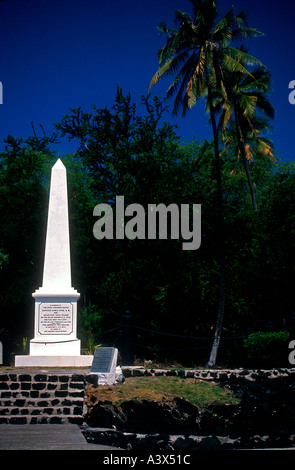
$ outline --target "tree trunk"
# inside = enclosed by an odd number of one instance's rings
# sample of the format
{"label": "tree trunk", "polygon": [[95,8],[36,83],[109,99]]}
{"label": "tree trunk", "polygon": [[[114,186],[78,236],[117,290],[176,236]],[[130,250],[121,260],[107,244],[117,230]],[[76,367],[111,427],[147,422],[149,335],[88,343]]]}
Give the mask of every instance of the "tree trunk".
{"label": "tree trunk", "polygon": [[219,235],[220,276],[218,312],[213,343],[209,359],[206,367],[214,368],[216,364],[217,354],[220,342],[221,336],[225,302],[225,287],[226,283],[225,262],[225,240],[224,225],[223,204],[223,200],[221,176],[221,164],[220,160],[218,136],[212,99],[211,86],[208,84],[208,98],[210,106],[210,116],[214,139],[214,146],[215,162],[217,186],[218,225]]}
{"label": "tree trunk", "polygon": [[245,145],[240,128],[238,114],[236,107],[234,105],[235,123],[237,139],[238,146],[242,157],[242,159],[246,173],[251,196],[253,209],[257,212],[258,210],[255,191],[249,167],[249,163],[247,158],[246,156]]}

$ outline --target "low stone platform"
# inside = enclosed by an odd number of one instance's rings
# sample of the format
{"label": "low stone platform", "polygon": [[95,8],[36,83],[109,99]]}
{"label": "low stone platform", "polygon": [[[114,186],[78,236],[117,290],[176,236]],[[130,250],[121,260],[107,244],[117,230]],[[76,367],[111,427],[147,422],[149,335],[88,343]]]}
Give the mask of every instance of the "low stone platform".
{"label": "low stone platform", "polygon": [[194,378],[203,380],[216,381],[229,380],[232,378],[237,378],[242,377],[253,382],[259,377],[266,377],[271,379],[275,379],[281,377],[295,375],[295,368],[262,369],[247,369],[243,368],[231,369],[186,369],[182,368],[168,369],[146,368],[139,366],[130,367],[131,366],[122,367],[123,374],[126,378],[130,377],[153,376],[176,376],[184,378]]}
{"label": "low stone platform", "polygon": [[126,450],[132,451],[161,452],[185,452],[190,453],[196,451],[209,451],[262,450],[291,450],[295,451],[295,447],[289,447],[267,436],[263,436],[255,435],[247,438],[227,436],[225,435],[219,436],[215,434],[205,435],[192,435],[184,434],[172,435],[161,433],[153,433],[147,434],[131,432],[123,432],[116,429],[108,428],[104,428],[84,427],[82,432],[88,442],[92,444],[111,445],[115,445]]}
{"label": "low stone platform", "polygon": [[25,370],[12,370],[0,371],[0,424],[83,424],[83,418],[84,392],[85,384],[85,376],[88,371],[70,370],[58,370],[46,371],[36,370],[30,371]]}
{"label": "low stone platform", "polygon": [[[87,444],[92,451],[99,444],[109,449],[120,448],[126,449],[153,446],[158,450],[164,446],[165,450],[189,450],[196,447],[226,449],[234,447],[251,449],[255,448],[286,447],[294,449],[295,432],[291,428],[285,431],[290,433],[286,436],[267,433],[260,436],[249,434],[247,443],[236,441],[231,437],[223,434],[217,438],[211,429],[202,436],[176,436],[148,435],[144,436],[137,434],[137,430],[132,434],[111,429],[91,428],[85,426],[86,422],[85,389],[87,385],[93,383],[93,377],[88,368],[84,369],[50,369],[0,368],[0,449],[41,449],[43,445],[45,449],[79,449]],[[264,395],[268,390],[265,386],[267,382],[271,389],[276,390],[276,384],[295,384],[295,368],[284,368],[267,370],[259,369],[194,369],[158,369],[138,367],[122,367],[124,377],[173,376],[220,382],[232,387],[242,382],[244,387],[250,386],[252,391],[249,412],[244,410],[243,418],[251,423],[249,414],[259,408]],[[278,412],[281,424],[283,411],[285,419],[290,415],[287,402],[285,408],[280,408]],[[75,429],[71,437],[79,434],[79,444],[68,441],[67,433]],[[253,395],[253,388],[259,392],[257,397]],[[215,425],[213,421],[213,429],[215,434]],[[86,444],[82,432],[87,439]],[[104,423],[98,423],[99,427]]]}
{"label": "low stone platform", "polygon": [[73,450],[120,450],[120,448],[108,445],[96,444],[91,444],[87,442],[78,425],[60,425],[56,424],[46,425],[25,425],[21,426],[17,425],[10,425],[0,424],[0,450]]}
{"label": "low stone platform", "polygon": [[[75,424],[80,425],[84,424],[84,417],[86,413],[85,402],[85,388],[87,384],[94,384],[97,374],[91,374],[89,369],[34,369],[0,369],[0,424]],[[295,376],[295,368],[266,370],[230,369],[198,369],[194,370],[188,369],[146,369],[142,367],[121,367],[125,377],[158,376],[178,376],[184,378],[192,378],[213,381],[226,381],[242,377],[252,382],[262,377],[272,379],[282,377]]]}

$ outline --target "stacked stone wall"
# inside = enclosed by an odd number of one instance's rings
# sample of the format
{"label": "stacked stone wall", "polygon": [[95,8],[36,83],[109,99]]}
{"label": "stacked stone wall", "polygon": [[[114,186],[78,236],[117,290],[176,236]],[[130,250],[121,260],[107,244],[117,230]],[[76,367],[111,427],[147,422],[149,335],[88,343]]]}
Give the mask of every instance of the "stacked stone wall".
{"label": "stacked stone wall", "polygon": [[4,373],[0,373],[0,424],[39,424],[43,423],[58,424],[64,423],[79,424],[83,424],[84,384],[84,374],[27,373],[25,370],[23,373],[16,373],[8,371]]}
{"label": "stacked stone wall", "polygon": [[[85,386],[93,383],[93,375],[86,372],[75,372],[54,370],[50,372],[34,371],[16,371],[12,370],[0,370],[0,424],[60,424],[64,423],[79,424],[85,424],[84,418],[87,412],[87,407],[85,403]],[[194,370],[188,369],[148,369],[137,367],[122,367],[124,377],[159,376],[175,376],[220,382],[229,382],[239,379],[255,382],[261,379],[278,379],[295,377],[295,368],[289,369],[284,368],[280,369],[264,370],[258,369],[254,370],[242,369],[198,369]]]}

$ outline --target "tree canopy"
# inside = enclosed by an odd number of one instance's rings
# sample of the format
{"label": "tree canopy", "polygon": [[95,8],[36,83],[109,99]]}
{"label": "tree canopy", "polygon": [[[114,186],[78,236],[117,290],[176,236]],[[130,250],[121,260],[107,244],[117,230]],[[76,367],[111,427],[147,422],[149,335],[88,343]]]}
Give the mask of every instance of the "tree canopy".
{"label": "tree canopy", "polygon": [[[165,121],[167,102],[143,96],[139,107],[132,103],[131,96],[118,89],[113,106],[102,109],[94,107],[92,113],[83,113],[82,109],[73,109],[55,127],[68,138],[77,138],[76,154],[61,156],[68,171],[70,225],[71,234],[73,285],[81,294],[79,320],[79,331],[85,341],[91,337],[101,342],[100,333],[121,324],[121,316],[127,308],[133,313],[136,324],[144,328],[196,337],[212,337],[218,300],[219,250],[216,234],[218,227],[217,219],[214,145],[211,141],[181,142],[177,136],[177,129]],[[223,327],[227,335],[244,333],[249,329],[261,329],[270,319],[281,329],[293,311],[294,248],[295,226],[293,201],[295,164],[266,159],[258,153],[250,165],[261,207],[259,212],[253,212],[245,170],[232,147],[221,153],[227,262],[227,289],[226,314]],[[33,303],[30,295],[41,284],[44,249],[50,169],[58,156],[48,146],[40,152],[29,139],[25,141],[9,137],[0,159],[1,217],[0,233],[2,328],[9,328],[16,337],[31,336],[33,325]],[[124,195],[127,204],[137,202],[145,207],[149,203],[202,203],[202,242],[199,251],[182,251],[180,240],[96,240],[92,233],[94,222],[93,207],[100,202],[114,204],[116,195]],[[143,332],[140,343],[146,344],[146,351],[139,347],[139,354],[152,354]],[[165,351],[161,354],[176,355],[181,353]],[[193,358],[198,362],[198,352]]]}
{"label": "tree canopy", "polygon": [[[118,345],[118,337],[102,335],[107,331],[120,330],[123,312],[131,311],[139,331],[135,342],[136,354],[147,357],[155,353],[187,360],[189,348],[191,361],[197,363],[209,357],[208,365],[215,365],[220,339],[262,330],[269,321],[277,328],[285,328],[293,313],[293,289],[295,272],[294,163],[281,162],[267,134],[275,112],[267,95],[271,88],[271,74],[243,45],[244,41],[262,34],[255,28],[250,27],[245,12],[235,13],[233,8],[220,18],[215,0],[191,0],[192,15],[176,10],[174,29],[162,23],[158,26],[167,41],[158,52],[159,68],[151,80],[150,86],[166,75],[173,77],[165,100],[149,95],[141,96],[139,105],[133,102],[130,94],[118,86],[113,104],[103,108],[93,105],[91,112],[85,112],[81,107],[70,109],[55,126],[56,132],[47,137],[42,124],[39,137],[32,122],[32,136],[26,139],[9,136],[5,139],[5,149],[0,155],[0,296],[2,308],[0,331],[9,330],[14,338],[31,337],[33,332],[33,301],[31,294],[41,285],[45,239],[50,169],[60,156],[67,168],[68,184],[73,285],[81,294],[78,329],[84,344],[104,342]],[[196,250],[182,250],[182,239],[117,238],[97,240],[94,235],[94,207],[102,203],[110,205],[115,213],[117,196],[124,196],[125,207],[136,202],[146,209],[149,204],[201,205],[201,247]],[[212,140],[181,142],[176,127],[167,120],[170,97],[174,97],[173,113],[185,113],[202,99],[212,127]],[[59,136],[77,143],[74,154],[59,156],[53,148]],[[172,347],[168,340],[175,335],[183,341],[180,348]],[[209,356],[209,346],[201,341],[206,338],[213,345]],[[167,335],[161,347],[158,333]]]}

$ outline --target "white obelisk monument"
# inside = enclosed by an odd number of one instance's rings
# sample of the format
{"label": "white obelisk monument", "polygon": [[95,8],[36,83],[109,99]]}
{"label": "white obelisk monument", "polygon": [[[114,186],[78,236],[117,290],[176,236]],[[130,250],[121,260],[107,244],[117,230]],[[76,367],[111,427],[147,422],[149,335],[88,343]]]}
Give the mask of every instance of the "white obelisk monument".
{"label": "white obelisk monument", "polygon": [[81,295],[71,286],[71,273],[68,204],[66,168],[59,158],[51,170],[51,179],[48,214],[43,279],[42,286],[32,294],[35,300],[35,316],[34,337],[30,342],[30,354],[26,356],[15,356],[15,366],[66,366],[71,367],[88,366],[92,364],[93,356],[80,355],[80,342],[77,338],[77,301]]}

